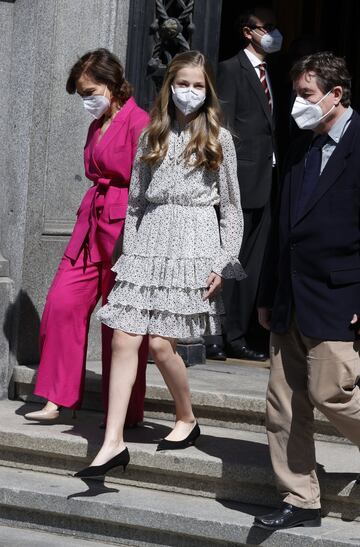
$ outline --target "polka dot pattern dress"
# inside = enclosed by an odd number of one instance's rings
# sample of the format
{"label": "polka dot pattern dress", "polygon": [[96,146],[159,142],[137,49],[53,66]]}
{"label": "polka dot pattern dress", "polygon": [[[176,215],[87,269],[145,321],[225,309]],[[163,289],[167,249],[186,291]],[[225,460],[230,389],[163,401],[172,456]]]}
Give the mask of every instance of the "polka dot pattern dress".
{"label": "polka dot pattern dress", "polygon": [[221,317],[224,312],[221,293],[209,300],[203,300],[208,276],[214,271],[225,278],[243,279],[245,274],[238,260],[243,231],[243,219],[240,198],[235,149],[231,134],[225,129],[221,129],[219,138],[223,151],[224,161],[216,172],[184,164],[183,153],[190,138],[189,131],[174,126],[170,133],[168,150],[165,159],[152,167],[140,159],[147,150],[146,136],[141,137],[134,164],[130,187],[128,208],[124,232],[123,253],[112,269],[117,274],[115,285],[109,296],[107,304],[99,310],[97,317],[109,327],[136,334],[149,334],[172,338],[194,337],[221,333]]}

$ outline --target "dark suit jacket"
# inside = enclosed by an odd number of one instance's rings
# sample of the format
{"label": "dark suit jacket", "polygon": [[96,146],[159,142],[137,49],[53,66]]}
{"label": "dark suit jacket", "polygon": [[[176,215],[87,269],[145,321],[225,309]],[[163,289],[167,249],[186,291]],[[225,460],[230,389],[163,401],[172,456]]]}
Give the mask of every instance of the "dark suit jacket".
{"label": "dark suit jacket", "polygon": [[294,304],[297,321],[303,335],[322,340],[354,340],[355,334],[349,325],[352,315],[360,311],[360,117],[355,111],[351,122],[322,172],[316,189],[300,217],[295,220],[295,208],[301,187],[306,153],[310,143],[308,136],[294,144],[289,154],[278,209],[265,258],[258,300],[258,305],[272,308],[272,331],[281,334],[288,330]]}
{"label": "dark suit jacket", "polygon": [[[234,141],[237,153],[238,173],[243,208],[250,209],[262,207],[269,201],[272,183],[272,156],[275,148],[274,137],[274,124],[272,114],[262,86],[254,68],[242,49],[236,56],[219,64],[217,80],[218,91],[227,124],[234,134]],[[273,84],[271,80],[271,86],[274,91]]]}

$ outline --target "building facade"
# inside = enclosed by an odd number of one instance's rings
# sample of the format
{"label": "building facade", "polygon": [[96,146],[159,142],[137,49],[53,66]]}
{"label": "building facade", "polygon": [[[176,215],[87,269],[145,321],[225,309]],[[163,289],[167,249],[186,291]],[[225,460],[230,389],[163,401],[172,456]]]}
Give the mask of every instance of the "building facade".
{"label": "building facade", "polygon": [[[149,108],[167,63],[173,54],[182,49],[200,49],[210,57],[215,67],[217,62],[234,54],[239,48],[239,37],[234,26],[235,19],[242,9],[256,3],[228,0],[0,0],[0,188],[0,317],[2,324],[0,335],[0,397],[6,397],[14,364],[36,364],[39,358],[38,341],[40,319],[47,291],[73,226],[77,208],[89,184],[84,177],[82,152],[88,126],[91,121],[83,108],[79,97],[66,95],[65,86],[68,71],[77,58],[90,49],[106,47],[115,52],[126,66],[127,77],[134,84],[136,99],[141,106]],[[355,0],[347,0],[340,6],[332,0],[292,0],[274,0],[259,2],[274,8],[285,39],[284,57],[280,57],[279,66],[283,68],[284,86],[288,85],[286,64],[293,53],[297,38],[310,36],[323,42],[319,47],[330,49],[347,57],[354,78],[354,106],[358,106],[360,94],[360,43],[357,39],[356,26],[360,13],[360,3]],[[91,327],[88,355],[91,360],[99,359],[99,327],[95,320]],[[285,107],[284,127],[288,123]]]}

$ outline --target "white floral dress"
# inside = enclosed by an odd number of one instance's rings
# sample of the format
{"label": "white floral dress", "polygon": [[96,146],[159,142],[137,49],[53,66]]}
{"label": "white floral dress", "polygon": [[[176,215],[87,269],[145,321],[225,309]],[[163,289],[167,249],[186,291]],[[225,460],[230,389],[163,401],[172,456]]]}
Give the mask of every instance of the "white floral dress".
{"label": "white floral dress", "polygon": [[112,269],[117,274],[115,285],[109,296],[107,304],[99,310],[97,317],[111,328],[137,334],[150,334],[173,338],[184,338],[221,332],[221,316],[224,312],[221,293],[209,300],[203,300],[207,279],[211,272],[215,272],[226,278],[242,279],[245,274],[238,260],[243,230],[243,220],[240,197],[235,150],[231,134],[222,128],[218,137],[223,149],[224,161],[216,172],[201,168],[195,168],[185,164],[182,154],[190,137],[189,130],[180,131],[175,125],[170,133],[168,151],[163,161],[151,167],[140,159],[147,149],[146,138],[141,136],[134,164],[129,193],[129,200],[124,232],[123,253]]}

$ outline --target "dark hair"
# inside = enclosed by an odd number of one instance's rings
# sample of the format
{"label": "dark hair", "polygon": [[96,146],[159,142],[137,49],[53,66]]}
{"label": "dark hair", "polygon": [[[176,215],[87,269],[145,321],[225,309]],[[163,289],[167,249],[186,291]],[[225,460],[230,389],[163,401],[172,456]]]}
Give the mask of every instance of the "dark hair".
{"label": "dark hair", "polygon": [[127,81],[124,76],[124,69],[119,60],[115,55],[105,48],[99,48],[88,52],[81,57],[73,66],[70,70],[68,79],[66,85],[66,91],[70,94],[76,93],[76,84],[79,78],[85,74],[92,78],[95,82],[106,84],[108,88],[121,105],[125,103],[132,94],[132,86]]}
{"label": "dark hair", "polygon": [[319,89],[325,94],[332,90],[336,86],[341,86],[343,91],[341,103],[344,107],[349,107],[351,98],[351,78],[344,58],[338,57],[330,52],[319,52],[304,57],[294,64],[290,72],[291,80],[296,81],[303,73],[314,73]]}
{"label": "dark hair", "polygon": [[268,7],[264,6],[255,6],[244,11],[239,15],[236,21],[236,26],[244,42],[248,43],[248,40],[244,36],[243,31],[244,27],[250,27],[250,28],[256,24],[255,18],[261,19],[265,15],[271,14],[274,15],[274,13],[272,9]]}

